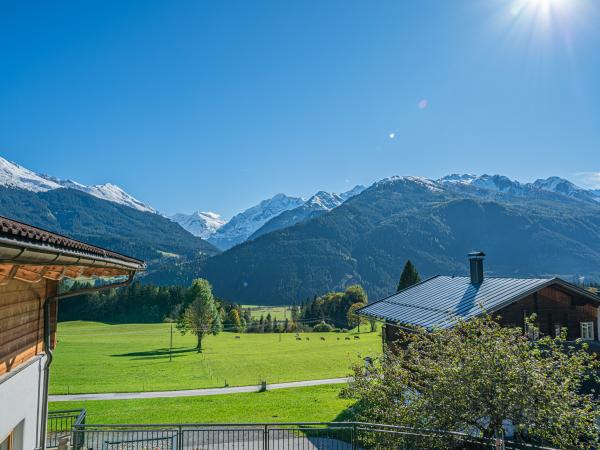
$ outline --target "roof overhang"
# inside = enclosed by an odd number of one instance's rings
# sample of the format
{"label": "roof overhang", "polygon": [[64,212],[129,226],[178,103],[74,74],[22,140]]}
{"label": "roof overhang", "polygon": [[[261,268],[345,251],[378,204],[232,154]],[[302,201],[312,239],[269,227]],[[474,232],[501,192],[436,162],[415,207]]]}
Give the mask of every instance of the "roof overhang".
{"label": "roof overhang", "polygon": [[76,248],[67,248],[47,243],[21,239],[17,237],[7,236],[0,236],[0,285],[7,284],[10,280],[15,279],[31,283],[35,283],[45,279],[59,281],[66,277],[74,279],[79,278],[109,278],[123,276],[130,276],[139,271],[145,270],[145,264],[141,261],[92,246],[95,251],[90,253]]}

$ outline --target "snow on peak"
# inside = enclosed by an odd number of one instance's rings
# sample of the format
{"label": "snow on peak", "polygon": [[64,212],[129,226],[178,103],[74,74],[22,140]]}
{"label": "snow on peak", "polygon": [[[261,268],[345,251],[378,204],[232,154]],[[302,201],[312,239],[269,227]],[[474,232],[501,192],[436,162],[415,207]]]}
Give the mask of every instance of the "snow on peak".
{"label": "snow on peak", "polygon": [[473,174],[461,174],[455,173],[443,177],[436,181],[440,183],[452,183],[469,184],[478,177]]}
{"label": "snow on peak", "polygon": [[73,187],[98,198],[99,198],[124,205],[142,211],[156,213],[157,211],[153,208],[143,203],[124,191],[118,186],[111,183],[106,183],[104,184],[88,186],[80,185],[82,187]]}
{"label": "snow on peak", "polygon": [[43,192],[61,187],[62,186],[49,178],[43,176],[12,162],[0,157],[0,185],[8,187],[26,190],[34,192]]}
{"label": "snow on peak", "polygon": [[266,223],[266,222],[284,212],[298,207],[305,203],[304,199],[297,197],[290,197],[280,193],[255,205],[236,215],[230,220],[216,231],[208,240],[219,248],[224,250],[243,242]]}
{"label": "snow on peak", "polygon": [[556,176],[552,176],[545,179],[539,179],[534,182],[533,186],[539,189],[567,194],[567,195],[584,190],[585,189],[580,188],[571,182],[565,179]]}
{"label": "snow on peak", "polygon": [[436,182],[427,178],[418,176],[391,176],[393,177],[386,178],[374,184],[377,185],[381,185],[401,183],[407,183],[414,184],[418,186],[426,189],[432,192],[439,192],[443,190],[441,186]]}
{"label": "snow on peak", "polygon": [[332,209],[340,205],[344,201],[341,196],[336,194],[323,191],[319,191],[306,202],[306,206],[315,207],[319,209],[328,210]]}
{"label": "snow on peak", "polygon": [[343,199],[341,200],[345,201],[363,192],[366,188],[364,185],[356,185],[355,187],[350,190],[346,191],[338,195]]}
{"label": "snow on peak", "polygon": [[192,234],[201,238],[206,239],[213,235],[216,231],[226,223],[219,214],[212,212],[197,211],[191,214],[187,214],[179,213],[169,217],[173,221],[179,223],[181,226]]}
{"label": "snow on peak", "polygon": [[445,185],[458,187],[463,186],[472,186],[480,189],[497,192],[517,194],[523,192],[523,185],[517,181],[512,180],[505,176],[499,175],[490,175],[486,174],[479,176],[472,174],[453,174],[440,178],[438,182]]}
{"label": "snow on peak", "polygon": [[582,188],[567,180],[556,176],[552,176],[545,179],[539,179],[530,185],[536,189],[558,193],[566,196],[588,201],[600,202],[600,197],[597,191]]}
{"label": "snow on peak", "polygon": [[119,187],[110,183],[99,185],[87,186],[72,180],[64,180],[54,177],[36,173],[17,164],[0,157],[0,185],[8,187],[21,189],[36,192],[45,192],[51,190],[62,188],[69,188],[82,191],[99,198],[131,207],[138,210],[156,213],[153,208],[141,202],[125,192]]}

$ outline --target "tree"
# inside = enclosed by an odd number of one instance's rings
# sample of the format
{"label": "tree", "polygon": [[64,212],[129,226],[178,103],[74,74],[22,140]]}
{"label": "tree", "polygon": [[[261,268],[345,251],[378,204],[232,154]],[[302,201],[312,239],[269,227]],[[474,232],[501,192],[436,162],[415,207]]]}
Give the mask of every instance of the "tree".
{"label": "tree", "polygon": [[407,260],[405,264],[402,272],[400,278],[397,288],[397,292],[398,292],[422,281],[418,272],[415,267],[410,260]]}
{"label": "tree", "polygon": [[243,330],[243,324],[238,311],[236,308],[232,308],[228,314],[227,320],[228,324],[234,328],[236,332],[241,333]]}
{"label": "tree", "polygon": [[202,353],[202,339],[207,334],[218,334],[222,328],[220,313],[212,293],[212,288],[209,282],[203,278],[194,280],[190,289],[187,294],[187,301],[188,305],[179,319],[177,326],[182,334],[189,332],[197,336],[197,351]]}
{"label": "tree", "polygon": [[368,299],[367,295],[362,286],[356,284],[348,287],[344,293],[344,297],[349,304],[361,303],[366,305],[368,303]]}
{"label": "tree", "polygon": [[349,308],[347,313],[347,317],[348,323],[351,328],[358,326],[358,330],[360,333],[360,324],[365,322],[365,319],[361,316],[357,314],[357,310],[367,305],[364,303],[354,303]]}
{"label": "tree", "polygon": [[485,440],[501,435],[505,421],[510,421],[519,437],[530,442],[549,444],[564,449],[595,448],[598,441],[600,413],[591,394],[582,394],[582,388],[586,382],[599,382],[596,375],[599,365],[595,355],[587,351],[587,344],[578,343],[574,345],[565,342],[566,335],[555,338],[545,336],[536,341],[529,340],[520,329],[503,327],[489,316],[459,322],[451,329],[428,331],[418,330],[405,336],[404,345],[388,351],[367,369],[361,365],[354,366],[354,380],[345,390],[344,395],[358,400],[354,409],[355,418],[360,421],[459,431],[475,431]]}

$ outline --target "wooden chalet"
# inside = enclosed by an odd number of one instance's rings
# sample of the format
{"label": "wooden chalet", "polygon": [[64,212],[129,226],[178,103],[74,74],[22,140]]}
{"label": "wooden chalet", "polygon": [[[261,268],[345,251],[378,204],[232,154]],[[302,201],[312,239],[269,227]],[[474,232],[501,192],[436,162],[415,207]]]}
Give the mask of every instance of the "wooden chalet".
{"label": "wooden chalet", "polygon": [[[0,216],[0,448],[4,450],[43,449],[46,444],[46,425],[49,370],[56,341],[57,308],[59,299],[89,291],[124,285],[132,281],[135,273],[146,268],[142,261],[116,253],[12,220]],[[109,284],[99,287],[93,286],[64,294],[60,293],[59,283],[65,278],[80,280],[107,279]]]}
{"label": "wooden chalet", "polygon": [[519,278],[485,277],[483,268],[484,252],[469,253],[470,276],[435,276],[360,309],[359,314],[384,321],[383,337],[385,345],[398,340],[401,329],[408,330],[418,327],[427,329],[451,327],[457,319],[468,319],[486,312],[498,317],[502,325],[526,328],[525,319],[535,313],[540,333],[555,336],[565,330],[569,340],[581,339],[590,342],[592,347],[598,347],[600,325],[599,320],[600,297],[559,278]]}

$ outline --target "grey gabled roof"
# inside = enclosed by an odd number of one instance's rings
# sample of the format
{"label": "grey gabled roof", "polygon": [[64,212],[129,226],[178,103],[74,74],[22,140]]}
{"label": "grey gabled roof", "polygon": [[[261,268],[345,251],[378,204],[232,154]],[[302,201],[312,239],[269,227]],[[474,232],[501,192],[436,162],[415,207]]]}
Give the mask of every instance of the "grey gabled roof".
{"label": "grey gabled roof", "polygon": [[466,319],[479,315],[484,311],[493,312],[521,299],[545,287],[556,284],[597,301],[600,299],[585,291],[557,278],[508,278],[486,277],[481,284],[473,285],[469,277],[435,276],[374,303],[370,304],[359,310],[359,314],[400,324],[423,327],[428,329],[438,327],[443,328],[450,327],[457,318]]}

